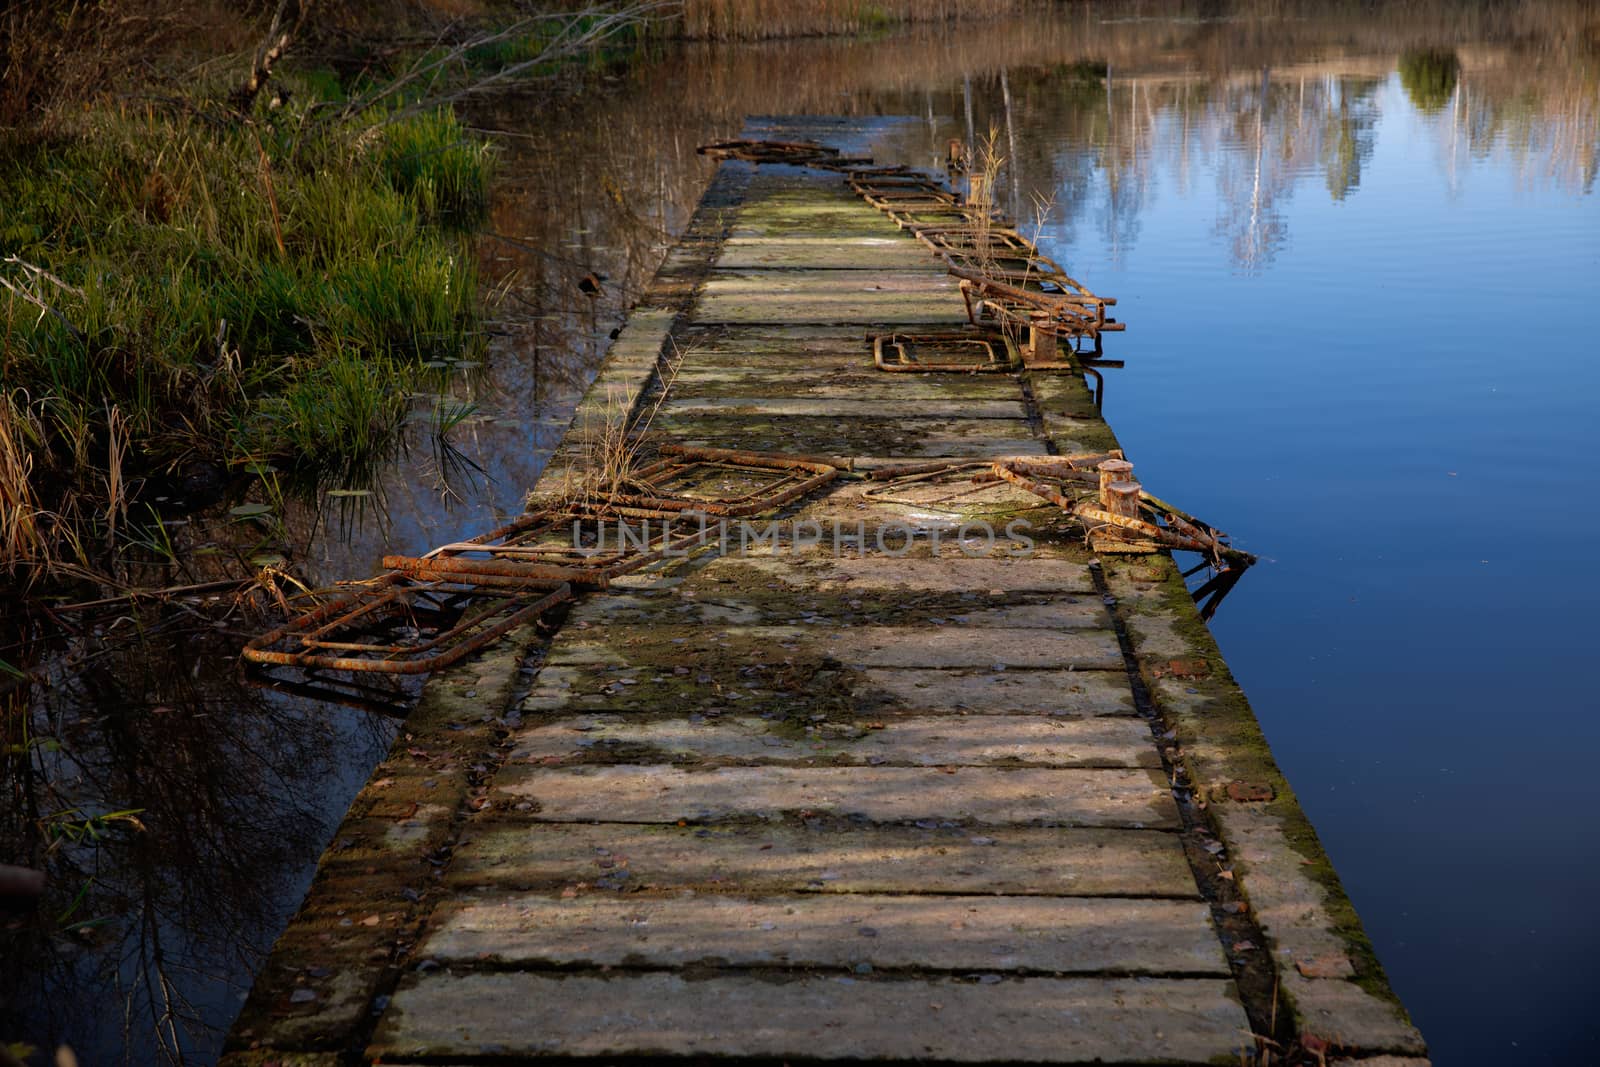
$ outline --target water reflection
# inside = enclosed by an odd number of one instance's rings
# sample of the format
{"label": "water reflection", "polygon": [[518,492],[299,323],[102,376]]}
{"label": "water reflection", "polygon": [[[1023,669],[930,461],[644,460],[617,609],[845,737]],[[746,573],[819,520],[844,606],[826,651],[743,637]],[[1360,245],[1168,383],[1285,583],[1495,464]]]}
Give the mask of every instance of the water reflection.
{"label": "water reflection", "polygon": [[391,728],[369,716],[346,714],[237,685],[237,636],[224,625],[196,625],[192,617],[155,623],[155,632],[134,632],[138,621],[126,615],[101,619],[41,660],[39,685],[13,688],[3,697],[5,805],[0,821],[0,856],[49,870],[48,892],[34,913],[0,916],[0,1031],[47,1047],[69,1041],[85,1063],[153,1063],[165,1059],[214,1059],[218,1024],[232,1017],[256,967],[293,909],[340,811],[387,745]]}
{"label": "water reflection", "polygon": [[[1113,267],[1170,236],[1177,199],[1198,201],[1214,242],[1189,270],[1272,276],[1294,244],[1308,203],[1356,204],[1369,194],[1376,158],[1401,137],[1429,146],[1433,187],[1455,195],[1490,171],[1571,197],[1591,195],[1600,161],[1600,48],[1591,6],[1574,3],[1350,9],[1193,7],[1071,5],[1051,20],[922,28],[902,38],[674,48],[575,90],[475,103],[469,121],[499,138],[501,179],[488,238],[480,243],[483,274],[500,288],[499,318],[485,367],[461,369],[442,391],[475,407],[451,432],[455,453],[417,446],[378,476],[372,496],[335,500],[326,512],[294,511],[256,547],[282,554],[311,585],[371,573],[384,552],[408,554],[491,527],[519,509],[614,331],[692,209],[711,171],[695,145],[736,135],[751,113],[911,114],[920,122],[888,126],[877,154],[940,168],[952,137],[969,141],[999,130],[1012,213],[1029,220],[1035,193],[1048,199],[1041,232],[1048,250],[1098,246]],[[73,1042],[91,1063],[154,1062],[166,1048],[207,1063],[260,957],[295,904],[339,815],[389,738],[387,720],[345,706],[385,694],[254,689],[240,681],[235,658],[248,626],[202,605],[129,635],[135,619],[110,616],[24,656],[50,684],[10,690],[3,713],[5,775],[0,860],[50,865],[51,893],[37,914],[0,917],[0,1038]],[[132,808],[139,823],[112,821],[97,844],[59,839],[87,816]],[[196,580],[219,575],[233,550],[187,561]],[[424,396],[415,416],[421,443],[439,407]],[[1231,581],[1196,590],[1212,607]],[[196,530],[197,544],[222,539],[222,529]],[[1186,328],[1197,338],[1218,327],[1199,320]],[[1205,509],[1237,527],[1228,507]]]}

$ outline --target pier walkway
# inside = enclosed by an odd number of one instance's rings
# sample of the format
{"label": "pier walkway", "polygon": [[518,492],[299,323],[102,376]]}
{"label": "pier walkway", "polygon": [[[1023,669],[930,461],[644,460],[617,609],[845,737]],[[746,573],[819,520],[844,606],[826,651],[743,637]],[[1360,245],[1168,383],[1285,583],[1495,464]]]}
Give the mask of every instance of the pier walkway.
{"label": "pier walkway", "polygon": [[[375,771],[328,850],[302,910],[275,948],[229,1041],[228,1064],[501,1064],[531,1060],[740,1059],[750,1061],[1257,1063],[1257,1034],[1333,1062],[1421,1065],[1425,1046],[1392,996],[1343,891],[1167,556],[1101,556],[1051,529],[1051,510],[1006,482],[975,486],[966,478],[838,479],[779,514],[779,538],[667,560],[578,599],[553,633],[528,631],[433,679],[388,759]],[[927,252],[827,172],[727,163],[615,347],[537,492],[550,496],[618,406],[653,407],[652,441],[851,458],[856,473],[938,457],[1067,454],[1117,447],[1079,373],[891,374],[876,370],[868,334],[958,328],[966,319],[957,285]],[[755,133],[848,143],[860,126],[815,120]],[[1032,519],[1028,552],[1002,532],[1016,518]]]}

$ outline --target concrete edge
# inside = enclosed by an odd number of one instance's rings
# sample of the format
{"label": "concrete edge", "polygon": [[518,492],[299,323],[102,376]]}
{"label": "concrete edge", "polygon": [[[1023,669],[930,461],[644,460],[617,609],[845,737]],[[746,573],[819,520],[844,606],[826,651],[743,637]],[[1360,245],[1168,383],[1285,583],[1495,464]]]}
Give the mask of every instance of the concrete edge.
{"label": "concrete edge", "polygon": [[[459,822],[477,793],[498,741],[497,721],[524,680],[519,669],[545,640],[527,626],[465,662],[431,677],[391,748],[352,803],[318,864],[311,886],[257,974],[245,1004],[225,1038],[223,1062],[231,1067],[276,1063],[289,1067],[324,1067],[360,1050],[433,904],[429,892],[446,867]],[[611,348],[573,417],[573,427],[605,414],[605,406],[620,388],[636,404],[645,396],[675,322],[690,307],[720,247],[752,171],[742,164],[723,164],[706,190],[683,236],[675,243]],[[548,491],[556,485],[565,444],[554,453],[534,492]]]}
{"label": "concrete edge", "polygon": [[1228,850],[1217,861],[1228,868],[1268,943],[1277,977],[1279,999],[1293,1011],[1294,1031],[1304,1044],[1347,1053],[1425,1055],[1426,1046],[1390,985],[1362,924],[1313,828],[1273,758],[1261,727],[1206,624],[1201,620],[1174,561],[1168,556],[1106,558],[1101,566],[1133,644],[1139,668],[1155,708],[1176,736],[1176,759],[1187,772],[1195,801]]}

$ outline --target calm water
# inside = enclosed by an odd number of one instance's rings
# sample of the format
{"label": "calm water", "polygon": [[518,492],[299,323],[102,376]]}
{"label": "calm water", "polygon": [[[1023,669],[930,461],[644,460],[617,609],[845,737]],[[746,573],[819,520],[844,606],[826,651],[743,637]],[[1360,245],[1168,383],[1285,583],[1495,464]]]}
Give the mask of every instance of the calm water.
{"label": "calm water", "polygon": [[[1229,597],[1212,626],[1439,1065],[1591,1062],[1596,1031],[1584,995],[1600,932],[1586,905],[1600,895],[1600,846],[1588,823],[1588,770],[1600,742],[1584,644],[1600,583],[1588,554],[1598,522],[1595,338],[1600,334],[1600,14],[1576,4],[1375,7],[1265,19],[1227,7],[1073,6],[1057,19],[881,38],[679,50],[567,93],[481,104],[469,117],[500,138],[503,178],[482,260],[511,290],[488,367],[456,390],[479,405],[455,442],[479,478],[421,444],[383,474],[369,513],[294,516],[286,549],[313,581],[368,574],[385,550],[411,551],[481,529],[520,506],[622,315],[711,174],[694,145],[737,132],[748,113],[909,114],[879,153],[930,163],[949,137],[997,131],[1015,214],[1039,220],[1046,250],[1119,303],[1129,333],[1112,339],[1107,412],[1148,486],[1223,527],[1265,558]],[[167,1046],[206,1063],[353,792],[384,748],[392,727],[349,708],[242,687],[233,662],[250,621],[236,618],[195,639],[113,625],[70,642],[57,686],[32,698],[39,752],[8,796],[66,795],[92,812],[139,806],[143,827],[53,855],[58,890],[45,922],[1,924],[0,1036],[74,1043],[92,1063],[153,1062]],[[607,276],[604,296],[579,296],[575,281],[592,268]]]}
{"label": "calm water", "polygon": [[[1594,188],[1600,138],[1600,54],[1570,54],[1571,65],[1486,42],[1454,42],[1462,71],[1442,100],[1407,90],[1390,54],[1335,60],[1309,52],[1194,83],[1180,76],[1112,78],[1102,125],[1086,136],[1046,90],[1011,94],[1022,182],[1057,195],[1043,228],[1050,252],[1120,300],[1130,331],[1113,345],[1129,368],[1114,375],[1108,414],[1146,483],[1225,526],[1269,562],[1249,574],[1213,627],[1401,993],[1442,1065],[1594,1062],[1595,1016],[1586,991],[1600,940],[1600,845],[1591,818],[1592,757],[1600,748],[1599,706],[1586,672],[1600,582],[1588,557],[1600,512],[1596,467],[1600,427],[1592,412],[1600,375],[1600,200]],[[990,100],[977,122],[1004,118]]]}

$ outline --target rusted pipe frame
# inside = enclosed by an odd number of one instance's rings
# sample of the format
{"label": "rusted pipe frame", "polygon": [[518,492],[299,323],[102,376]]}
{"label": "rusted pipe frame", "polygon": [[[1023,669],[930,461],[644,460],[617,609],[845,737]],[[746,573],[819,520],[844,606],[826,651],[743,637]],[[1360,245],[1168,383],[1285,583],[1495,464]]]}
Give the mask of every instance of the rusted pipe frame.
{"label": "rusted pipe frame", "polygon": [[992,461],[986,459],[978,460],[949,459],[897,465],[879,468],[867,472],[867,479],[871,481],[891,481],[916,475],[933,474],[967,468],[978,468],[990,466]]}
{"label": "rusted pipe frame", "polygon": [[[492,556],[531,555],[542,550],[531,543],[534,538],[555,533],[564,533],[574,522],[593,521],[598,522],[617,517],[652,518],[673,521],[681,517],[678,511],[645,511],[636,508],[634,514],[621,516],[621,508],[585,508],[580,506],[561,510],[542,510],[522,516],[510,523],[475,537],[434,547],[420,557],[393,556],[384,558],[407,561],[402,565],[385,562],[384,567],[396,567],[411,573],[417,572],[419,564],[442,558],[457,558],[464,553],[486,553]],[[536,578],[565,581],[574,578],[567,561],[579,550],[556,542],[542,552],[556,559],[546,565],[557,569]],[[608,553],[603,555],[580,555],[585,573],[627,554]]]}
{"label": "rusted pipe frame", "polygon": [[1205,547],[1164,528],[1140,519],[1131,519],[1116,515],[1094,506],[1067,497],[1055,487],[1028,477],[1006,461],[998,461],[993,464],[994,471],[1002,478],[1046,500],[1079,519],[1105,526],[1112,526],[1137,533],[1165,547],[1204,552]]}
{"label": "rusted pipe frame", "polygon": [[944,183],[933,177],[913,172],[898,172],[893,174],[872,176],[856,174],[847,175],[847,184],[858,195],[915,191],[946,194],[953,201],[957,199],[956,194]]}
{"label": "rusted pipe frame", "polygon": [[[358,606],[353,617],[360,617],[359,604],[373,587],[333,600],[249,641],[243,652],[245,660],[256,664],[394,674],[423,674],[447,667],[571,597],[571,586],[565,583],[552,586],[547,582],[543,596],[519,608],[502,620],[439,654],[418,659],[373,659],[275,651],[270,646],[292,638],[307,626],[318,625],[349,611],[352,605]],[[390,656],[412,653],[418,646],[375,646],[369,646],[375,654]],[[393,573],[384,576],[379,586],[384,595],[392,591],[384,587],[397,586],[409,580],[404,574]],[[513,596],[505,599],[499,610],[517,605],[523,598]],[[480,624],[498,612],[477,615],[473,625]],[[438,647],[438,638],[425,644],[427,648]],[[451,632],[460,633],[463,626],[459,623]],[[437,583],[422,583],[423,590]]]}
{"label": "rusted pipe frame", "polygon": [[916,191],[949,195],[953,201],[956,195],[943,183],[936,179],[909,172],[890,175],[870,176],[851,175],[847,180],[851,190],[861,196]]}
{"label": "rusted pipe frame", "polygon": [[391,587],[404,580],[401,575],[385,574],[377,580],[341,597],[336,597],[247,642],[244,651],[244,658],[253,662],[272,662],[258,657],[265,649],[283,639],[290,633],[304,631],[316,633],[328,632],[324,623],[339,616],[348,610],[348,605],[363,602],[363,595],[375,591],[379,599],[392,596]]}
{"label": "rusted pipe frame", "polygon": [[[1009,254],[1003,250],[997,255],[973,249],[938,249],[945,261],[997,282],[1030,292],[1036,292],[1068,302],[1103,308],[1117,304],[1116,298],[1099,296],[1066,273],[1055,261],[1040,253]],[[1020,267],[1006,264],[1022,262]]]}
{"label": "rusted pipe frame", "polygon": [[[462,607],[461,616],[454,625],[417,644],[399,643],[379,645],[368,642],[327,640],[309,635],[299,637],[302,648],[329,651],[365,651],[377,654],[421,654],[446,644],[498,614],[504,607],[509,594],[476,590],[456,590],[453,595],[470,599],[498,599],[475,609],[469,605]],[[409,600],[403,597],[391,600],[397,609],[403,609],[414,625],[417,615],[415,600],[423,593],[433,591],[423,586],[409,591],[417,594]],[[347,616],[352,624],[359,621],[360,612]],[[444,610],[443,602],[436,605],[436,610]],[[328,632],[326,625],[320,632]]]}
{"label": "rusted pipe frame", "polygon": [[[642,498],[666,504],[682,502],[686,511],[694,511],[719,517],[743,517],[774,509],[836,476],[837,472],[830,468],[826,477],[789,469],[781,470],[777,479],[751,492],[732,498],[701,498],[678,494]],[[772,468],[750,466],[723,461],[716,462],[693,460],[663,464],[649,479],[665,493],[672,494],[663,484],[668,478],[703,468],[770,472]]]}
{"label": "rusted pipe frame", "polygon": [[931,183],[898,182],[881,185],[865,182],[852,182],[852,188],[860,197],[881,210],[892,210],[904,202],[916,203],[935,200],[941,206],[957,205],[960,201],[954,193]]}
{"label": "rusted pipe frame", "polygon": [[[686,469],[698,465],[752,468],[758,470],[787,472],[794,481],[786,486],[781,480],[770,487],[731,500],[711,501],[692,500],[698,509],[720,517],[737,518],[751,516],[778,508],[835,480],[841,471],[840,466],[817,457],[804,457],[773,453],[691,446],[666,445],[660,451],[672,459],[661,461]],[[647,482],[649,468],[639,473]]]}
{"label": "rusted pipe frame", "polygon": [[[1104,322],[1106,299],[1087,291],[1074,294],[1056,294],[1039,292],[1009,283],[983,270],[974,268],[956,260],[950,252],[943,252],[941,256],[949,273],[958,279],[969,282],[980,291],[980,295],[997,297],[1055,315],[1063,308],[1096,308],[1096,325]],[[1083,315],[1082,311],[1074,310],[1074,314]]]}
{"label": "rusted pipe frame", "polygon": [[[918,227],[926,226],[935,227],[974,227],[975,217],[980,213],[970,208],[958,207],[950,210],[933,211],[896,208],[883,212],[901,229],[914,231]],[[1014,229],[1014,222],[998,210],[991,213],[989,221],[994,228],[1004,230]]]}
{"label": "rusted pipe frame", "polygon": [[[939,333],[905,334],[892,333],[876,335],[872,338],[875,364],[878,369],[888,372],[989,373],[1008,373],[1019,369],[1021,365],[1017,352],[1008,339],[1002,335],[976,336],[971,334]],[[991,357],[987,363],[933,362],[918,362],[907,359],[906,343],[951,342],[983,346]],[[1006,354],[1005,361],[996,360],[996,339],[1003,347]],[[886,348],[895,348],[899,354],[898,360],[892,361],[886,358]]]}
{"label": "rusted pipe frame", "polygon": [[771,469],[802,469],[824,474],[825,468],[846,469],[854,462],[851,458],[826,457],[798,454],[762,452],[701,446],[670,444],[661,445],[659,450],[662,454],[710,462],[727,462],[756,467],[767,467]]}
{"label": "rusted pipe frame", "polygon": [[1057,304],[1049,310],[1042,310],[1037,303],[1012,300],[1006,297],[987,296],[982,294],[983,286],[973,285],[972,288],[979,291],[977,303],[981,309],[987,307],[998,320],[1029,327],[1042,324],[1052,326],[1061,337],[1069,340],[1081,337],[1097,337],[1101,328],[1095,320],[1070,303]]}
{"label": "rusted pipe frame", "polygon": [[906,474],[890,479],[880,479],[862,491],[861,496],[865,499],[944,511],[951,510],[937,506],[983,490],[994,481],[981,478],[975,473],[966,483],[964,487],[934,498],[913,500],[891,497],[890,493],[914,484],[930,482],[944,475],[958,473],[963,470],[985,468],[987,464],[979,462],[953,465],[943,469]]}
{"label": "rusted pipe frame", "polygon": [[568,516],[567,512],[555,512],[541,509],[517,517],[510,522],[467,540],[431,549],[420,558],[426,559],[457,546],[466,545],[479,546],[525,534],[541,532],[561,527]]}
{"label": "rusted pipe frame", "polygon": [[[969,322],[975,326],[983,327],[991,315],[995,321],[1027,326],[1035,324],[1040,313],[1036,305],[1010,301],[1000,298],[973,295],[973,290],[982,288],[962,279],[961,289]],[[1053,322],[1058,332],[1070,339],[1082,336],[1099,337],[1093,322],[1063,306],[1053,316]],[[1067,369],[1068,365],[1060,361],[1029,363],[1025,360],[1026,365],[1042,369]]]}
{"label": "rusted pipe frame", "polygon": [[986,245],[1006,253],[1038,255],[1036,245],[1014,229],[994,227],[920,225],[911,227],[912,235],[937,255],[949,251],[970,251]]}
{"label": "rusted pipe frame", "polygon": [[957,202],[942,195],[908,194],[900,197],[875,195],[862,196],[867,203],[881,212],[890,212],[940,210],[947,206],[955,206]]}
{"label": "rusted pipe frame", "polygon": [[1086,475],[1094,486],[1098,485],[1098,465],[1108,460],[1125,458],[1120,449],[1106,452],[1077,454],[1066,456],[1055,455],[1041,456],[1020,455],[989,460],[990,465],[1004,465],[1020,474],[1034,474],[1052,477],[1065,477],[1075,475]]}
{"label": "rusted pipe frame", "polygon": [[[600,516],[641,517],[666,519],[693,514],[730,518],[748,517],[778,508],[834,480],[842,470],[851,467],[852,461],[835,458],[673,445],[665,445],[659,450],[666,457],[632,472],[632,483],[643,488],[644,492],[620,491],[611,494],[590,512]],[[740,467],[785,474],[769,485],[736,498],[718,500],[685,496],[661,488],[661,484],[668,478],[702,465],[735,469]]]}
{"label": "rusted pipe frame", "polygon": [[302,640],[313,640],[342,626],[346,626],[364,616],[383,611],[398,600],[402,591],[395,582],[369,584],[347,595],[347,599],[360,602],[360,607],[342,615],[323,619],[304,632]]}
{"label": "rusted pipe frame", "polygon": [[[537,560],[507,558],[526,553],[515,537],[548,532],[552,527],[546,524],[496,542],[480,539],[443,546],[422,557],[384,556],[383,567],[419,579],[468,581],[482,585],[509,586],[559,582],[605,588],[612,579],[704,542],[708,535],[703,521],[689,522],[699,514],[685,511],[664,518],[658,534],[652,535],[646,526],[651,548],[627,545],[608,552],[587,554],[577,546],[565,549],[552,548],[550,556]],[[570,515],[564,517],[569,521],[591,520],[602,524],[613,515]],[[475,558],[467,554],[484,554],[490,558]],[[672,528],[681,523],[687,531]]]}
{"label": "rusted pipe frame", "polygon": [[969,283],[981,298],[997,298],[1015,305],[1031,308],[1074,326],[1081,321],[1085,330],[1105,328],[1105,303],[1092,293],[1087,297],[1037,292],[999,280],[980,270],[976,270],[958,263],[948,254],[943,254],[947,272],[961,281]]}
{"label": "rusted pipe frame", "polygon": [[1138,533],[1150,540],[1171,548],[1203,552],[1207,550],[1206,546],[1147,520],[1120,516],[1090,504],[1078,503],[1070,510],[1079,517],[1104,526],[1112,526]]}
{"label": "rusted pipe frame", "polygon": [[968,247],[940,247],[937,252],[947,259],[1001,281],[1032,280],[1052,282],[1079,295],[1097,300],[1101,300],[1067,275],[1055,261],[1042,253],[998,246],[984,247],[977,242]]}
{"label": "rusted pipe frame", "polygon": [[1189,513],[1147,492],[1141,492],[1141,501],[1149,509],[1158,514],[1181,532],[1187,533],[1206,548],[1214,562],[1223,561],[1248,567],[1258,561],[1255,555],[1233,547],[1229,545],[1225,534]]}

